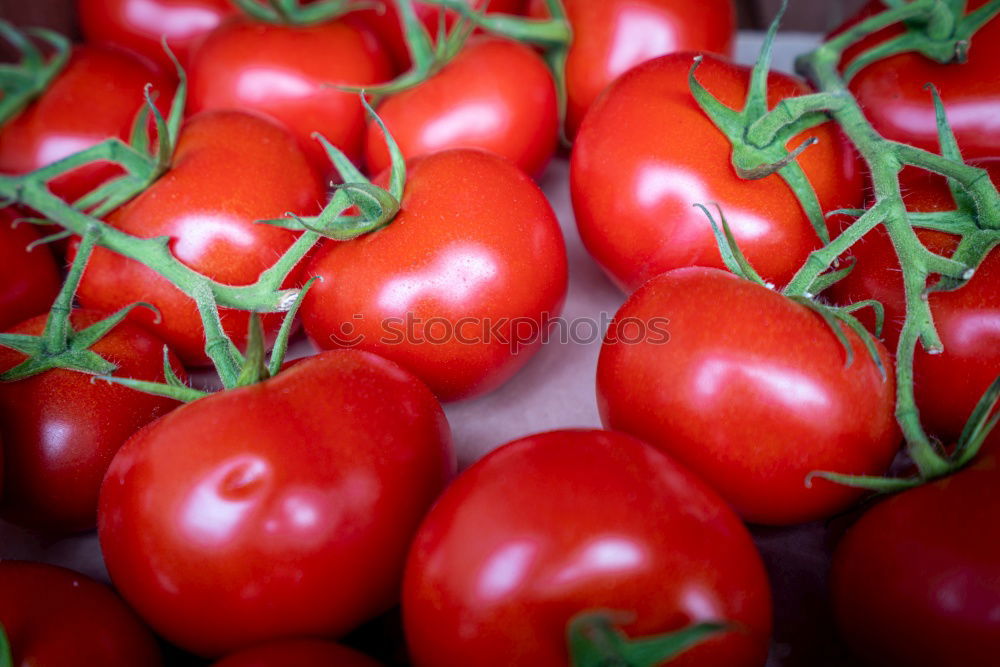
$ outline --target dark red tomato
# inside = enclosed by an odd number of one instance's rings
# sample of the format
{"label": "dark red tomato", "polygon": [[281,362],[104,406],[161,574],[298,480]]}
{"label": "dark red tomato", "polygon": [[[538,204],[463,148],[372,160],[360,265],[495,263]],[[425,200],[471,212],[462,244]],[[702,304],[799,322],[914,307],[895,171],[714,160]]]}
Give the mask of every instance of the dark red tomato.
{"label": "dark red tomato", "polygon": [[[890,139],[915,145],[934,152],[939,152],[935,111],[932,96],[924,87],[929,81],[937,87],[964,157],[968,158],[1000,156],[1000,82],[995,75],[995,64],[1000,56],[1000,19],[994,18],[973,36],[967,62],[963,64],[939,64],[917,53],[906,53],[885,58],[861,70],[849,85],[876,131]],[[899,26],[892,26],[868,37],[846,51],[842,63],[846,64],[861,52],[903,32]],[[838,33],[886,8],[881,3],[872,1],[832,34]],[[970,12],[986,4],[987,0],[970,0],[966,11]]]}
{"label": "dark red tomato", "polygon": [[[107,47],[81,45],[75,47],[69,62],[42,96],[3,126],[0,132],[0,172],[18,174],[27,173],[111,138],[128,138],[136,115],[144,103],[143,91],[148,82],[158,94],[157,105],[164,114],[168,111],[175,85],[150,63],[124,51]],[[73,171],[51,182],[50,187],[54,193],[70,201],[77,199],[109,179],[122,173],[121,168],[109,163],[97,163]]]}
{"label": "dark red tomato", "polygon": [[[203,113],[191,119],[182,131],[171,169],[151,188],[108,217],[109,224],[138,237],[170,236],[170,249],[181,262],[224,284],[250,285],[295,241],[296,233],[254,221],[282,217],[287,210],[310,216],[318,211],[323,194],[320,181],[291,136],[272,121],[236,110]],[[206,365],[204,332],[195,302],[149,268],[102,248],[96,248],[91,258],[77,294],[84,306],[110,312],[136,300],[153,303],[163,315],[160,324],[148,309],[136,309],[131,317],[152,328],[174,348],[187,365]],[[222,309],[224,329],[235,340],[244,341],[248,326],[247,312]],[[276,330],[280,317],[265,317],[268,328]]]}
{"label": "dark red tomato", "polygon": [[403,590],[403,615],[408,644],[415,664],[434,667],[555,666],[567,664],[566,625],[574,615],[589,610],[619,611],[626,622],[621,628],[634,638],[676,630],[693,622],[726,620],[740,626],[682,654],[671,666],[761,666],[766,658],[771,625],[770,588],[759,556],[742,522],[710,488],[664,454],[627,435],[601,431],[570,431],[537,434],[505,445],[468,469],[446,490],[422,524],[408,558]]}
{"label": "dark red tomato", "polygon": [[173,71],[174,66],[162,47],[161,40],[165,37],[168,44],[183,65],[187,66],[193,49],[202,38],[218,26],[224,18],[238,11],[230,0],[77,0],[78,15],[84,35],[88,41],[109,43],[133,50],[159,63],[169,71]]}
{"label": "dark red tomato", "polygon": [[[719,204],[745,256],[764,278],[782,286],[821,242],[790,187],[776,173],[759,180],[741,180],[731,164],[731,144],[697,105],[689,90],[688,75],[694,54],[680,52],[648,61],[619,78],[593,107],[574,144],[570,173],[574,212],[583,241],[592,255],[619,286],[630,293],[649,278],[671,269],[687,266],[724,267],[708,218],[694,204],[708,205],[719,220],[712,204]],[[787,145],[795,147],[808,136],[820,139],[797,159],[814,187],[823,211],[860,205],[862,198],[862,181],[856,158],[836,126],[829,122],[794,138]],[[742,108],[751,70],[707,54],[696,74],[700,82],[726,106]],[[770,106],[784,98],[809,92],[805,83],[783,74],[773,72],[768,78]]]}
{"label": "dark red tomato", "polygon": [[457,149],[419,158],[411,163],[400,212],[389,226],[347,243],[328,243],[320,248],[305,273],[324,278],[310,290],[300,311],[307,334],[322,348],[350,346],[375,352],[399,363],[425,381],[442,400],[457,400],[491,391],[512,376],[539,349],[541,328],[562,308],[567,282],[566,251],[556,217],[538,186],[506,160],[484,151]]}
{"label": "dark red tomato", "polygon": [[[69,370],[55,369],[23,380],[0,384],[0,424],[6,468],[1,509],[4,518],[25,526],[53,533],[69,533],[90,530],[95,526],[99,486],[115,453],[138,429],[178,406],[177,402],[101,381],[92,381],[91,375]],[[119,367],[114,375],[163,383],[163,341],[133,324],[121,323],[90,349]],[[44,328],[46,316],[41,315],[8,330],[12,333],[39,335]],[[96,322],[105,315],[90,311],[75,311],[71,323],[78,330]],[[23,361],[24,355],[0,346],[0,373]],[[185,373],[172,355],[174,368],[181,377]]]}
{"label": "dark red tomato", "polygon": [[0,330],[5,329],[29,317],[47,311],[58,291],[61,283],[59,270],[47,246],[38,246],[29,251],[26,247],[40,237],[31,224],[23,223],[16,227],[11,226],[18,216],[16,209],[4,208],[0,210]]}
{"label": "dark red tomato", "polygon": [[884,667],[993,667],[1000,652],[1000,540],[993,528],[1000,520],[1000,461],[995,450],[986,453],[975,465],[957,474],[889,498],[867,512],[848,532],[835,552],[830,584],[835,615],[845,642],[868,664]]}
{"label": "dark red tomato", "polygon": [[[351,16],[352,20],[359,21],[369,27],[378,37],[380,42],[391,57],[398,71],[404,71],[410,67],[411,61],[394,2],[388,1],[375,8],[352,12]],[[511,14],[520,14],[524,7],[526,0],[467,0],[467,4],[477,8],[487,7],[491,12]],[[438,34],[441,8],[417,0],[413,2],[415,13],[434,37]],[[445,24],[448,29],[453,25],[456,17],[455,12],[445,11]]]}
{"label": "dark red tomato", "polygon": [[234,653],[215,663],[212,667],[379,667],[379,663],[365,655],[332,642],[315,639],[293,639],[276,641],[246,649]]}
{"label": "dark red tomato", "polygon": [[[479,148],[491,151],[511,160],[523,171],[532,176],[539,175],[555,151],[558,133],[558,114],[555,86],[547,65],[533,49],[513,41],[492,37],[473,37],[455,59],[424,83],[390,97],[378,107],[378,113],[407,159],[452,148]],[[367,129],[366,163],[371,173],[378,173],[390,166],[390,159],[381,128],[371,121]]]}
{"label": "dark red tomato", "polygon": [[98,533],[109,574],[121,593],[155,630],[179,646],[203,655],[217,656],[269,640],[307,636],[339,636],[391,606],[397,597],[406,551],[420,520],[455,469],[448,427],[440,406],[423,383],[388,360],[361,351],[343,350],[313,356],[261,384],[216,394],[182,407],[128,441],[115,458],[102,485]]}
{"label": "dark red tomato", "polygon": [[[957,291],[933,293],[929,298],[936,327],[944,347],[944,353],[931,355],[918,345],[914,360],[915,396],[921,419],[926,429],[946,442],[956,440],[979,399],[1000,372],[1000,289],[1000,248],[989,253],[967,285]],[[827,292],[834,301],[845,304],[868,299],[880,300],[885,309],[884,339],[888,348],[895,350],[906,311],[902,277],[896,255],[888,234],[881,226],[868,234],[848,252],[858,260],[852,273]],[[907,207],[912,212],[952,211],[956,206],[944,179],[927,171],[907,167],[899,176]],[[917,235],[927,248],[938,254],[950,256],[957,246],[958,237],[934,230],[918,230]],[[1000,159],[978,163],[988,169],[994,182],[1000,185]],[[858,314],[874,332],[874,318],[868,309]]]}
{"label": "dark red tomato", "polygon": [[64,568],[38,563],[6,560],[0,563],[0,622],[9,637],[14,666],[75,667],[87,665],[106,667],[156,667],[163,663],[153,637],[119,598],[105,586],[85,576]]}
{"label": "dark red tomato", "polygon": [[640,437],[678,459],[707,481],[749,522],[780,525],[828,517],[860,497],[859,491],[817,478],[808,488],[805,477],[814,470],[855,474],[882,474],[899,447],[900,435],[893,417],[895,396],[892,365],[886,350],[878,348],[888,376],[884,381],[862,343],[853,332],[847,333],[854,353],[853,363],[846,368],[844,347],[818,314],[768,289],[719,270],[694,267],[669,272],[647,282],[619,310],[602,347],[597,370],[598,407],[605,425]]}
{"label": "dark red tomato", "polygon": [[[574,35],[567,59],[566,71],[568,103],[567,114],[567,133],[571,138],[575,136],[587,111],[603,90],[620,75],[638,64],[665,54],[681,51],[705,51],[731,56],[736,28],[735,10],[731,0],[605,0],[597,3],[592,0],[562,0]],[[530,0],[530,15],[534,17],[549,17],[545,0]]]}
{"label": "dark red tomato", "polygon": [[286,26],[257,23],[246,19],[236,19],[224,25],[210,35],[194,55],[191,71],[191,92],[189,107],[192,112],[210,109],[234,108],[267,113],[288,127],[321,174],[331,170],[330,162],[321,146],[311,135],[318,131],[355,161],[361,156],[365,123],[365,113],[358,94],[338,91],[327,84],[367,85],[382,82],[392,75],[389,62],[372,35],[343,22],[331,22],[309,26]]}

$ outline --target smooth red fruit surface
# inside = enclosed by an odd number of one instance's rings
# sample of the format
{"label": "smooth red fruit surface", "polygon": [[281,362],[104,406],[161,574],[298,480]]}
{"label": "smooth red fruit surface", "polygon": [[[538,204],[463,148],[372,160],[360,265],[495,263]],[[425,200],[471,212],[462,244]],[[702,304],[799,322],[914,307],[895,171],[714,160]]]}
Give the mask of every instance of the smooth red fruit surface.
{"label": "smooth red fruit surface", "polygon": [[[257,115],[234,111],[204,112],[188,121],[182,130],[171,169],[150,188],[108,217],[108,223],[140,238],[168,236],[170,249],[182,263],[226,285],[252,284],[294,241],[297,234],[255,221],[283,217],[287,211],[310,216],[319,211],[323,195],[321,183],[291,136],[274,122]],[[111,311],[136,301],[153,303],[163,316],[159,324],[147,309],[136,309],[131,316],[158,333],[190,365],[206,365],[204,332],[195,302],[151,269],[103,248],[95,248],[77,294],[85,307]],[[244,341],[248,327],[248,312],[221,309],[223,328],[235,340]],[[264,317],[268,329],[277,330],[279,316]]]}
{"label": "smooth red fruit surface", "polygon": [[[936,328],[944,348],[941,354],[928,354],[919,343],[914,357],[915,397],[923,426],[945,442],[956,440],[981,396],[1000,373],[1000,251],[995,247],[985,258],[970,281],[958,291],[931,293],[929,300]],[[895,350],[906,312],[902,276],[891,240],[883,227],[879,226],[854,245],[847,254],[857,259],[853,271],[826,293],[837,303],[847,304],[868,299],[880,300],[886,310],[883,334],[888,349]],[[955,204],[944,178],[916,168],[905,168],[899,176],[908,210],[915,212],[954,210]],[[950,256],[958,245],[958,237],[940,231],[917,229],[917,236],[928,249],[943,256]],[[1000,184],[1000,159],[977,162],[989,171],[994,183]],[[874,332],[875,319],[867,308],[858,314]]]}
{"label": "smooth red fruit surface", "polygon": [[[850,82],[849,86],[875,130],[887,138],[938,152],[939,147],[934,102],[925,85],[932,82],[940,93],[949,121],[965,158],[1000,156],[1000,81],[995,75],[995,65],[1000,54],[1000,19],[994,17],[972,37],[967,63],[939,64],[919,54],[910,52],[884,58],[862,69]],[[868,36],[846,51],[842,62],[845,66],[858,54],[904,32],[898,24]],[[883,3],[872,1],[832,34],[836,34],[885,9]],[[988,0],[970,0],[965,12],[971,12],[986,4]]]}
{"label": "smooth red fruit surface", "polygon": [[[351,13],[350,17],[354,20],[359,20],[369,27],[377,36],[383,47],[391,57],[397,70],[403,72],[411,66],[411,60],[394,2],[387,2],[375,9],[364,9]],[[488,8],[490,12],[520,15],[526,0],[466,0],[467,4],[477,9]],[[438,35],[441,7],[416,0],[412,4],[416,14],[433,38]],[[457,13],[445,10],[445,25],[449,30],[454,24]]]}
{"label": "smooth red fruit surface", "polygon": [[868,664],[881,667],[992,667],[1000,654],[1000,539],[992,528],[1000,521],[1000,460],[995,452],[987,452],[969,469],[887,499],[868,511],[846,534],[834,555],[831,585],[834,612],[844,640]]}
{"label": "smooth red fruit surface", "polygon": [[60,287],[61,281],[59,270],[47,246],[37,246],[29,251],[28,246],[40,238],[33,225],[25,222],[14,228],[13,223],[19,216],[17,212],[10,208],[0,209],[0,331],[25,319],[48,310]]}
{"label": "smooth red fruit surface", "polygon": [[[591,0],[563,0],[573,35],[566,62],[567,112],[567,133],[571,138],[575,136],[587,111],[603,90],[620,75],[638,64],[665,54],[681,51],[706,51],[728,56],[732,54],[736,28],[736,15],[732,0],[605,0],[598,2]],[[530,15],[537,18],[548,17],[545,0],[531,0]]]}
{"label": "smooth red fruit surface", "polygon": [[[391,96],[379,106],[378,113],[407,159],[452,148],[482,148],[507,158],[529,175],[538,176],[555,151],[558,133],[558,113],[555,87],[550,71],[542,58],[531,48],[510,40],[485,36],[472,38],[459,54],[434,76],[415,87]],[[371,173],[378,173],[390,166],[390,158],[381,128],[375,122],[369,122],[367,131],[366,162]]]}
{"label": "smooth red fruit surface", "polygon": [[[7,122],[0,131],[0,172],[18,174],[30,172],[111,138],[128,138],[137,113],[144,104],[143,90],[149,82],[157,94],[156,103],[162,113],[167,114],[174,92],[174,83],[150,63],[122,50],[106,47],[79,45],[74,48],[68,64],[41,96],[19,114]],[[51,191],[69,201],[73,201],[110,179],[123,173],[118,166],[105,162],[98,162],[75,170],[50,182]]]}
{"label": "smooth red fruit surface", "polygon": [[[758,180],[741,180],[731,164],[731,144],[694,101],[687,81],[694,53],[678,53],[648,61],[619,78],[592,108],[574,144],[570,173],[573,204],[577,224],[587,249],[617,284],[629,293],[651,277],[671,269],[687,266],[724,267],[708,218],[693,204],[707,205],[718,222],[718,203],[747,259],[765,279],[779,285],[785,284],[821,241],[792,191],[777,173]],[[809,136],[820,139],[797,159],[814,187],[823,211],[858,206],[862,199],[861,174],[854,154],[833,123],[824,124],[792,139],[787,145],[793,149]],[[726,106],[742,108],[751,70],[707,54],[696,74],[699,81]],[[783,98],[810,92],[805,82],[774,72],[768,78],[770,107]]]}
{"label": "smooth red fruit surface", "polygon": [[175,68],[161,45],[163,38],[185,68],[189,63],[192,51],[202,38],[216,28],[228,16],[239,12],[231,0],[77,0],[77,10],[83,34],[89,42],[111,43],[139,53],[157,62],[169,72]]}
{"label": "smooth red fruit surface", "polygon": [[391,606],[396,599],[407,548],[421,518],[455,470],[448,426],[439,403],[420,381],[391,362],[361,351],[343,350],[316,355],[259,384],[215,394],[182,407],[128,441],[115,458],[102,485],[98,533],[108,571],[123,596],[154,629],[175,644],[202,655],[217,656],[272,639],[341,635]]}
{"label": "smooth red fruit surface", "polygon": [[[178,406],[178,402],[102,381],[94,381],[91,375],[63,369],[53,369],[26,379],[0,384],[0,435],[3,441],[5,465],[1,512],[5,519],[36,529],[56,533],[69,533],[90,530],[95,526],[99,487],[111,460],[123,443],[142,427]],[[117,366],[116,376],[164,383],[162,340],[127,321],[118,325],[90,349]],[[47,315],[41,315],[7,330],[11,333],[38,335],[43,331]],[[70,321],[78,331],[105,317],[93,311],[75,311]],[[0,346],[0,373],[25,360],[23,354]],[[183,378],[184,371],[171,353],[174,370]]]}
{"label": "smooth red fruit surface", "polygon": [[566,624],[574,615],[591,609],[618,612],[624,620],[623,630],[634,638],[680,629],[693,622],[727,620],[738,627],[680,655],[671,665],[734,667],[765,664],[771,625],[770,588],[759,556],[742,522],[710,488],[668,457],[628,435],[602,431],[568,430],[530,436],[505,445],[468,469],[446,490],[422,524],[408,558],[403,590],[404,627],[414,664],[431,667],[567,665]]}
{"label": "smooth red fruit surface", "polygon": [[0,563],[0,623],[9,637],[14,666],[77,667],[84,665],[99,665],[103,667],[156,667],[162,663],[157,646],[152,636],[120,599],[106,587],[85,576],[64,568],[39,563],[5,560]]}
{"label": "smooth red fruit surface", "polygon": [[316,639],[293,639],[276,641],[246,649],[229,655],[213,664],[213,667],[379,667],[379,663],[365,655],[340,645],[327,641]]}
{"label": "smooth red fruit surface", "polygon": [[[764,287],[715,269],[689,268],[669,272],[647,282],[618,311],[602,347],[597,370],[598,406],[605,426],[636,435],[673,456],[709,483],[749,522],[780,525],[792,524],[829,516],[859,498],[860,491],[815,478],[808,487],[805,478],[813,471],[879,475],[887,469],[901,442],[893,415],[895,395],[892,366],[887,351],[877,345],[887,375],[884,380],[858,336],[847,331],[854,359],[848,367],[844,347],[818,314]],[[639,334],[666,318],[669,341]]]}
{"label": "smooth red fruit surface", "polygon": [[368,350],[392,359],[424,380],[442,400],[454,400],[485,393],[499,386],[524,365],[540,345],[539,332],[559,313],[566,293],[567,265],[565,248],[555,215],[538,186],[508,161],[483,151],[457,149],[420,158],[410,163],[400,212],[388,226],[349,242],[324,244],[306,270],[306,275],[323,277],[306,295],[300,312],[308,335],[322,348],[350,346]]}
{"label": "smooth red fruit surface", "polygon": [[263,112],[278,120],[292,132],[317,169],[323,174],[332,168],[323,148],[311,135],[317,131],[356,162],[362,151],[366,115],[358,94],[338,90],[329,84],[362,86],[381,82],[393,75],[388,60],[371,34],[343,22],[331,22],[307,26],[272,25],[241,19],[228,22],[210,35],[194,55],[191,71],[191,93],[189,103],[191,111],[231,108]]}

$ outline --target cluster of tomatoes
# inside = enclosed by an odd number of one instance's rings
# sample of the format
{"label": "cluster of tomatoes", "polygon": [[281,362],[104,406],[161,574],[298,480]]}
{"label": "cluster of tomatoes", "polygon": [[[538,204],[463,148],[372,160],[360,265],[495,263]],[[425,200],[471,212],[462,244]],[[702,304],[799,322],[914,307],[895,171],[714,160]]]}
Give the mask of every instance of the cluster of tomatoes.
{"label": "cluster of tomatoes", "polygon": [[[747,181],[732,166],[733,146],[692,94],[692,78],[727,108],[741,109],[753,85],[751,69],[729,61],[736,27],[731,0],[470,0],[467,4],[529,30],[563,19],[569,27],[558,77],[536,47],[476,28],[467,11],[407,0],[354,8],[330,0],[77,0],[84,37],[46,89],[0,128],[0,175],[28,174],[111,138],[128,140],[147,99],[166,117],[177,95],[187,96],[184,122],[166,170],[148,189],[103,217],[104,224],[141,239],[166,238],[174,258],[220,285],[251,286],[304,237],[296,229],[261,221],[314,219],[326,206],[333,169],[321,137],[383,188],[395,177],[389,134],[408,162],[398,211],[384,228],[349,240],[320,239],[283,281],[291,289],[317,277],[296,307],[305,335],[320,352],[187,403],[45,364],[62,320],[62,341],[87,341],[80,362],[109,361],[117,377],[176,386],[214,359],[204,323],[213,322],[251,360],[256,319],[231,303],[207,310],[149,262],[98,246],[85,259],[70,314],[54,307],[81,241],[43,243],[28,200],[0,209],[0,326],[12,346],[0,348],[0,372],[22,374],[0,385],[0,517],[21,529],[56,537],[96,530],[115,593],[77,573],[37,563],[0,560],[0,664],[49,666],[161,664],[163,642],[184,661],[238,667],[381,664],[335,641],[400,604],[407,661],[428,667],[510,665],[764,665],[772,635],[772,587],[745,522],[783,527],[832,517],[856,506],[863,492],[812,473],[883,476],[901,451],[892,356],[907,309],[890,237],[877,228],[850,250],[855,269],[820,297],[830,304],[880,300],[886,313],[881,343],[832,326],[813,308],[780,292],[823,241],[805,207],[778,173]],[[1000,516],[1000,442],[994,433],[970,467],[867,509],[839,544],[831,577],[833,608],[843,639],[860,658],[879,665],[992,665],[1000,653],[1000,544],[988,529]],[[508,381],[541,347],[538,335],[561,310],[568,284],[566,247],[554,211],[534,180],[555,156],[561,139],[569,145],[573,212],[587,251],[628,298],[611,323],[596,368],[597,404],[606,430],[556,430],[507,443],[459,474],[443,402],[482,396]],[[981,28],[965,65],[936,65],[915,54],[896,55],[864,68],[850,84],[876,129],[890,139],[937,150],[937,125],[925,81],[937,83],[964,156],[1000,183],[1000,136],[990,129],[1000,98],[990,50],[1000,39],[1000,17]],[[956,441],[1000,367],[1000,251],[992,250],[963,288],[929,296],[945,353],[915,355],[914,390],[923,425],[945,448]],[[789,139],[788,149],[817,138],[797,159],[823,213],[866,205],[864,163],[832,119]],[[907,168],[899,174],[909,212],[928,213],[956,208],[945,178]],[[101,160],[54,176],[48,190],[71,204],[123,174],[121,165]],[[728,272],[715,225],[697,204],[718,206],[732,240],[763,280],[757,284]],[[803,80],[774,71],[766,76],[767,107],[813,91]],[[937,254],[954,253],[958,240],[944,231],[919,230],[920,241]],[[279,334],[280,312],[260,317],[266,339]],[[426,63],[420,39],[437,54],[426,72],[401,86]],[[375,120],[354,88],[374,91]],[[854,47],[856,53],[895,34],[891,28]],[[111,328],[105,317],[142,301]],[[306,21],[339,4],[338,17]],[[873,1],[854,22],[883,8]]]}

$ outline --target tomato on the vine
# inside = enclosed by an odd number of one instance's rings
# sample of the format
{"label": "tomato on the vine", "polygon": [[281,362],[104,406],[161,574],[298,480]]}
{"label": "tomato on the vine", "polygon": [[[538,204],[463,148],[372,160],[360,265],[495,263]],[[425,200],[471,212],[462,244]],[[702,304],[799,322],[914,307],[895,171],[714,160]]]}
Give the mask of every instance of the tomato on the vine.
{"label": "tomato on the vine", "polygon": [[[724,267],[709,220],[694,204],[718,204],[746,258],[765,279],[780,285],[788,281],[810,252],[821,245],[820,238],[789,185],[776,173],[757,180],[740,179],[731,162],[731,143],[697,105],[687,81],[695,53],[678,53],[648,61],[619,78],[591,109],[574,144],[570,173],[574,213],[585,246],[614,281],[628,292],[663,271],[686,266]],[[812,185],[822,211],[859,206],[862,199],[861,174],[856,157],[835,125],[830,121],[792,138],[787,145],[793,148],[810,136],[820,139],[797,158]],[[723,105],[741,109],[747,95],[750,68],[706,54],[695,76]],[[772,107],[781,99],[810,92],[805,82],[774,71],[768,77],[768,103]]]}
{"label": "tomato on the vine", "polygon": [[561,310],[567,283],[567,261],[563,239],[554,213],[539,187],[508,161],[482,150],[456,149],[418,158],[410,163],[400,211],[388,226],[349,242],[324,244],[304,273],[322,278],[308,293],[300,310],[307,334],[320,348],[351,347],[368,350],[392,359],[424,380],[442,400],[455,400],[489,392],[511,377],[539,349],[543,327]]}
{"label": "tomato on the vine", "polygon": [[[550,71],[540,56],[528,46],[506,39],[481,36],[470,39],[461,52],[438,73],[415,87],[390,96],[378,108],[379,115],[407,159],[451,148],[482,148],[507,158],[529,175],[539,175],[555,151],[558,135],[558,113],[555,87]],[[371,121],[367,128],[366,163],[371,173],[379,173],[391,164],[382,129]]]}
{"label": "tomato on the vine", "polygon": [[18,217],[16,210],[9,208],[0,209],[0,331],[5,329],[32,316],[46,311],[58,292],[60,285],[60,276],[58,268],[47,246],[37,246],[29,251],[28,246],[40,239],[33,226],[25,222],[14,228],[13,223]]}
{"label": "tomato on the vine", "polygon": [[737,627],[682,653],[671,666],[763,666],[771,628],[770,590],[761,560],[742,522],[713,490],[667,456],[623,433],[567,430],[530,436],[501,447],[461,474],[444,493],[423,522],[410,550],[403,587],[403,616],[408,645],[415,664],[434,667],[567,665],[566,624],[579,612],[606,611],[621,619],[622,629],[633,638],[675,631],[693,622],[728,621]]}
{"label": "tomato on the vine", "polygon": [[229,0],[77,0],[77,12],[84,35],[89,42],[114,44],[131,50],[153,60],[172,72],[174,66],[161,45],[163,39],[183,65],[188,65],[192,51],[202,38],[221,24],[225,18],[238,12],[236,6]]}
{"label": "tomato on the vine", "polygon": [[[174,93],[174,82],[151,63],[124,50],[101,46],[79,45],[74,48],[67,64],[42,95],[0,129],[0,172],[22,174],[38,169],[111,138],[127,139],[137,114],[144,104],[143,92],[146,84],[152,84],[157,107],[166,115]],[[123,173],[119,166],[105,162],[97,162],[76,169],[49,182],[52,192],[71,202],[108,180]]]}
{"label": "tomato on the vine", "polygon": [[389,608],[397,598],[406,551],[421,518],[455,470],[445,413],[424,384],[392,362],[358,350],[338,350],[307,358],[265,382],[208,396],[180,408],[139,433],[122,447],[106,475],[100,497],[99,536],[108,571],[123,596],[155,630],[179,646],[206,656],[217,656],[272,639],[340,635]]}
{"label": "tomato on the vine", "polygon": [[[69,533],[90,530],[95,527],[98,492],[105,472],[118,449],[140,428],[176,407],[178,402],[103,381],[95,381],[89,374],[63,369],[53,369],[25,379],[0,384],[0,436],[3,442],[5,465],[0,514],[12,522],[50,533]],[[118,367],[115,376],[158,382],[164,382],[163,341],[132,323],[121,322],[90,349]],[[48,315],[40,315],[9,329],[9,333],[40,335]],[[99,312],[77,310],[70,319],[74,329],[81,330],[103,318]],[[25,359],[23,354],[0,346],[0,372],[8,370]],[[172,367],[179,376],[185,376],[182,368],[171,353]]]}
{"label": "tomato on the vine", "polygon": [[[618,0],[563,0],[573,37],[566,61],[567,114],[567,135],[575,136],[587,111],[603,90],[620,75],[640,63],[669,53],[681,51],[707,51],[730,57],[735,37],[736,17],[732,0]],[[535,18],[549,17],[545,0],[531,0],[529,14]]]}
{"label": "tomato on the vine", "polygon": [[[295,241],[296,233],[255,221],[283,217],[288,210],[306,216],[318,212],[322,195],[322,184],[291,136],[274,122],[260,116],[237,111],[215,111],[196,115],[183,126],[171,169],[150,188],[106,218],[110,225],[142,238],[169,236],[170,249],[181,262],[217,281],[231,285],[250,285]],[[144,301],[155,305],[163,318],[158,322],[148,309],[136,309],[129,317],[141,322],[166,340],[187,365],[206,365],[204,329],[195,302],[157,273],[138,262],[99,247],[92,253],[77,294],[83,306],[111,312],[131,302]],[[247,311],[221,309],[223,329],[236,341],[245,340],[249,319]],[[276,315],[263,317],[268,328],[276,330],[281,319]]]}
{"label": "tomato on the vine", "polygon": [[1000,460],[995,446],[1000,444],[1000,431],[993,434],[993,451],[983,450],[979,460],[966,470],[889,498],[866,512],[847,533],[835,551],[830,583],[834,613],[843,638],[868,664],[884,667],[992,667],[1000,654],[1000,540],[994,529],[1000,519]]}
{"label": "tomato on the vine", "polygon": [[[980,398],[1000,372],[1000,251],[995,247],[985,258],[967,284],[955,291],[931,293],[928,298],[937,331],[944,349],[942,353],[930,354],[918,343],[914,358],[914,394],[921,421],[926,429],[946,442],[956,440]],[[871,299],[879,301],[884,307],[884,338],[888,349],[895,350],[906,312],[902,275],[892,241],[880,225],[855,244],[848,252],[856,261],[851,273],[827,291],[832,300],[844,304]],[[914,168],[906,168],[899,174],[907,208],[911,212],[953,211],[955,204],[944,177]],[[917,236],[928,250],[949,257],[958,246],[958,236],[935,230],[917,229]],[[994,183],[1000,184],[1000,159],[978,161],[977,165],[988,170]],[[862,312],[865,324],[875,331],[871,310]]]}
{"label": "tomato on the vine", "polygon": [[4,560],[0,564],[0,624],[8,636],[14,666],[75,667],[81,665],[108,667],[156,667],[163,662],[153,637],[121,600],[105,586],[85,576],[60,567],[38,563]]}
{"label": "tomato on the vine", "polygon": [[[619,310],[608,331],[597,366],[598,404],[604,426],[633,434],[668,453],[706,480],[748,521],[767,524],[790,524],[826,517],[850,505],[862,492],[818,478],[807,484],[807,476],[814,471],[877,475],[885,472],[898,449],[901,437],[894,418],[895,382],[889,354],[875,342],[886,375],[884,379],[859,337],[845,328],[854,358],[847,366],[845,348],[819,314],[767,288],[719,270],[695,267],[668,272],[644,284]],[[656,331],[659,322],[669,335]]]}
{"label": "tomato on the vine", "polygon": [[273,641],[233,653],[214,663],[211,667],[379,667],[379,663],[363,654],[332,642],[318,639],[291,639]]}
{"label": "tomato on the vine", "polygon": [[278,120],[290,130],[317,169],[324,173],[332,168],[322,147],[311,135],[318,132],[356,161],[361,155],[364,138],[365,113],[358,94],[336,89],[332,84],[359,86],[383,82],[393,74],[388,59],[371,34],[342,20],[306,26],[272,25],[241,18],[228,22],[210,34],[193,55],[189,107],[192,113],[212,109],[238,109],[262,112]]}
{"label": "tomato on the vine", "polygon": [[[908,52],[881,59],[861,69],[848,84],[875,130],[888,139],[908,143],[933,152],[939,152],[938,133],[933,97],[925,87],[930,82],[936,87],[943,101],[948,120],[965,158],[1000,157],[1000,125],[997,120],[1000,110],[1000,81],[995,75],[995,65],[1000,54],[1000,19],[994,17],[973,35],[966,63],[939,64],[918,53]],[[847,66],[856,55],[904,32],[901,24],[896,24],[866,37],[845,51],[842,66]],[[833,32],[832,36],[886,9],[884,3],[872,0],[856,15]],[[967,5],[966,13],[982,8],[989,0],[971,0]]]}

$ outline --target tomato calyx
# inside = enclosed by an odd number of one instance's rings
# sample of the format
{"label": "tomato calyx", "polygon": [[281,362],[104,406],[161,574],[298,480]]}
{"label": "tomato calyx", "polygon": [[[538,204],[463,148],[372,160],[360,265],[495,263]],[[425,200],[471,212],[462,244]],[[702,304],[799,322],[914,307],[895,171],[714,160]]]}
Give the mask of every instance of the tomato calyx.
{"label": "tomato calyx", "polygon": [[353,2],[349,0],[325,0],[303,4],[302,0],[233,0],[234,4],[249,17],[260,22],[288,25],[309,25],[329,21],[352,11],[369,7],[378,3],[366,2]]}
{"label": "tomato calyx", "polygon": [[135,308],[141,306],[158,312],[150,303],[135,303],[100,321],[79,331],[74,330],[70,322],[73,299],[87,261],[94,246],[100,230],[92,229],[83,238],[77,255],[70,269],[65,282],[54,302],[41,335],[0,333],[0,344],[25,354],[28,358],[0,375],[0,381],[11,382],[24,379],[55,368],[63,368],[96,375],[107,375],[118,369],[116,365],[104,359],[89,348],[106,335],[116,326]]}
{"label": "tomato calyx", "polygon": [[11,648],[7,634],[2,624],[0,624],[0,667],[13,667],[13,660]]}
{"label": "tomato calyx", "polygon": [[733,629],[729,624],[716,622],[704,622],[690,625],[680,630],[650,637],[631,639],[616,626],[616,622],[627,621],[622,613],[601,610],[582,612],[573,617],[567,625],[567,640],[572,667],[654,667],[674,659],[680,654],[717,634]]}
{"label": "tomato calyx", "polygon": [[[72,44],[66,37],[53,31],[41,28],[32,28],[25,31],[20,30],[5,20],[0,20],[0,34],[20,55],[19,63],[0,65],[0,125],[21,111],[32,101],[46,90],[51,82],[62,70],[68,61]],[[41,51],[32,41],[33,36],[54,50],[52,55],[46,58]]]}
{"label": "tomato calyx", "polygon": [[859,72],[872,63],[900,53],[915,52],[941,64],[966,62],[972,36],[994,16],[1000,3],[996,2],[988,3],[965,15],[965,2],[932,2],[923,4],[927,7],[923,13],[903,20],[904,32],[861,53],[844,67],[844,78],[848,82]]}

